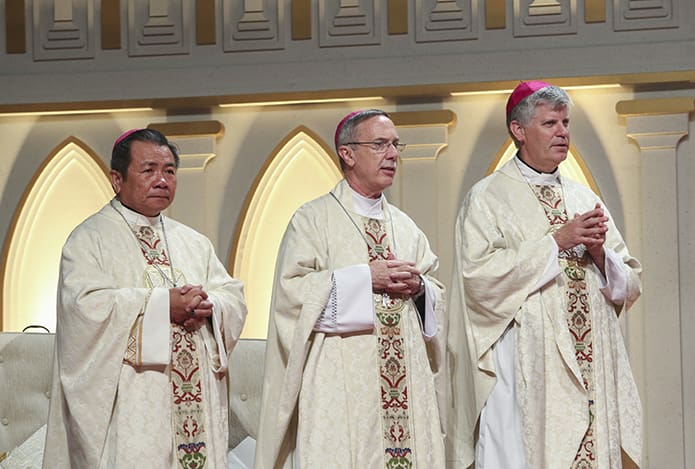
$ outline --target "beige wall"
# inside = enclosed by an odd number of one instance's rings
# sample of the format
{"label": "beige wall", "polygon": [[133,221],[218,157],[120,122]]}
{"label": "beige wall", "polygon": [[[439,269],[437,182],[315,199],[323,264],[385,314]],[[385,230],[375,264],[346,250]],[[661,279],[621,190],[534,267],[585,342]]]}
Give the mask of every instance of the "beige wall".
{"label": "beige wall", "polygon": [[[617,102],[649,98],[663,94],[637,93],[625,88],[570,91],[574,104],[571,124],[573,144],[588,164],[606,202],[635,255],[642,259],[654,247],[645,245],[645,231],[651,241],[662,231],[677,234],[677,245],[668,245],[666,253],[680,258],[680,266],[661,265],[658,256],[645,263],[645,293],[654,309],[646,309],[644,299],[639,301],[624,321],[634,370],[646,408],[648,445],[651,467],[665,467],[655,461],[672,460],[668,467],[685,467],[685,457],[692,458],[692,448],[686,444],[695,436],[692,416],[694,383],[691,337],[695,332],[691,315],[695,304],[692,289],[695,273],[688,259],[693,259],[693,195],[690,181],[695,174],[693,139],[680,139],[668,160],[655,164],[672,168],[672,172],[657,179],[674,185],[676,198],[672,207],[678,227],[661,226],[660,219],[645,220],[645,213],[654,215],[653,211],[645,210],[643,193],[652,176],[644,167],[645,157],[636,143],[628,138],[625,119],[616,113]],[[193,190],[180,190],[177,196],[179,206],[201,200],[200,191],[204,192],[204,225],[197,227],[211,237],[221,259],[227,260],[242,205],[252,181],[277,144],[299,124],[308,127],[327,143],[332,139],[335,121],[356,106],[333,104],[218,110],[206,115],[190,114],[167,116],[157,112],[31,118],[6,116],[0,123],[4,148],[1,185],[3,214],[0,225],[4,234],[25,188],[44,159],[65,137],[76,136],[107,162],[112,141],[122,130],[154,123],[214,119],[225,125],[225,134],[215,140],[216,157],[208,163],[202,176],[203,185]],[[389,111],[410,112],[445,108],[457,115],[456,123],[446,129],[447,146],[434,159],[402,162],[400,178],[390,196],[406,211],[412,214],[428,233],[441,259],[440,278],[447,284],[451,278],[453,225],[461,200],[472,184],[482,177],[506,139],[502,113],[505,95],[460,96],[436,102],[398,105],[377,101],[363,104],[382,107]],[[661,298],[648,281],[668,278],[678,298]],[[194,224],[201,218],[181,211],[176,217]],[[429,175],[432,185],[422,185],[423,174]]]}
{"label": "beige wall", "polygon": [[[153,110],[85,115],[0,116],[0,239],[4,242],[23,193],[46,156],[63,140],[74,135],[91,148],[107,165],[112,141],[124,130],[164,122],[220,121],[225,135],[213,139],[215,157],[204,167],[198,188],[182,188],[177,195],[176,217],[209,235],[221,259],[227,261],[241,208],[254,179],[281,139],[302,124],[331,146],[335,123],[350,110],[372,106],[403,113],[449,109],[457,116],[454,124],[429,131],[443,133],[446,146],[430,159],[404,161],[390,197],[422,224],[441,259],[440,279],[449,284],[451,274],[453,226],[460,202],[472,184],[481,178],[507,138],[503,120],[504,94],[449,96],[450,91],[509,89],[518,79],[545,78],[563,85],[620,83],[621,87],[570,91],[574,104],[571,126],[573,143],[590,168],[604,198],[634,254],[644,262],[644,296],[623,321],[633,368],[645,409],[648,468],[695,468],[695,297],[695,151],[693,107],[695,83],[695,8],[689,0],[652,1],[653,18],[634,20],[627,0],[601,2],[557,1],[559,24],[545,24],[538,30],[523,29],[529,8],[516,12],[512,4],[530,7],[532,0],[515,2],[455,1],[466,13],[471,6],[469,37],[450,35],[436,40],[422,35],[421,16],[437,4],[436,0],[403,2],[410,14],[405,35],[388,34],[385,9],[374,11],[371,2],[358,2],[376,23],[372,44],[363,44],[360,34],[346,34],[342,44],[326,46],[324,31],[332,18],[322,17],[312,2],[309,40],[292,40],[288,11],[271,47],[241,52],[225,42],[227,0],[217,2],[218,37],[213,45],[199,45],[190,30],[173,54],[163,44],[143,52],[132,45],[127,2],[121,2],[121,47],[110,51],[100,46],[99,4],[94,7],[92,23],[79,21],[89,45],[79,60],[71,59],[69,43],[55,49],[33,47],[43,36],[31,27],[33,15],[45,15],[45,7],[26,1],[26,51],[9,54],[6,13],[0,10],[0,112],[109,107],[150,106]],[[384,96],[368,102],[219,108],[217,102],[348,96]],[[676,97],[680,107],[657,102],[628,116],[616,112],[619,103]],[[486,7],[506,3],[504,28],[492,29],[485,19]],[[583,13],[588,4],[604,6],[605,21],[586,22]],[[260,1],[271,20],[279,2]],[[180,24],[194,24],[192,9],[184,8]],[[398,128],[416,144],[420,134],[406,128]],[[205,201],[195,214],[183,208],[198,200]],[[656,136],[662,140],[654,145],[644,140]],[[684,123],[664,122],[661,114]]]}

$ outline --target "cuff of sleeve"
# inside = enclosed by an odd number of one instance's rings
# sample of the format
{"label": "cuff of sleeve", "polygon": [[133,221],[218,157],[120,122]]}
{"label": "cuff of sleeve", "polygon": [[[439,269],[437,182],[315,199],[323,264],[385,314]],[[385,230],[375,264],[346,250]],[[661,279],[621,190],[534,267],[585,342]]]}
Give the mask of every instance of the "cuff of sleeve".
{"label": "cuff of sleeve", "polygon": [[428,280],[423,277],[425,289],[425,317],[423,327],[423,335],[426,340],[430,340],[436,335],[438,326],[435,311],[435,300],[433,288]]}
{"label": "cuff of sleeve", "polygon": [[374,325],[374,308],[372,290],[371,273],[368,264],[360,264],[339,269],[333,272],[336,286],[337,302],[337,313],[336,328],[334,332],[343,333],[372,329]]}
{"label": "cuff of sleeve", "polygon": [[[218,301],[214,297],[210,296],[210,300],[213,304],[213,312],[211,318],[211,323],[215,342],[213,351],[212,343],[209,351],[209,353],[212,358],[211,362],[214,364],[213,369],[214,372],[221,372],[227,370],[228,364],[226,346],[222,333],[223,327],[221,313],[221,307]],[[216,361],[214,357],[219,357]],[[216,366],[218,362],[220,366]]]}
{"label": "cuff of sleeve", "polygon": [[550,253],[549,253],[545,268],[541,276],[532,289],[532,291],[536,291],[555,278],[561,273],[560,264],[558,260],[559,248],[556,241],[552,235],[548,235],[552,240],[552,248]]}
{"label": "cuff of sleeve", "polygon": [[600,285],[601,292],[614,304],[622,304],[626,300],[627,294],[627,277],[623,267],[623,260],[613,251],[604,247],[605,260],[604,269],[606,277],[606,281],[605,285]]}
{"label": "cuff of sleeve", "polygon": [[161,365],[168,365],[170,361],[170,330],[169,297],[169,290],[165,288],[154,288],[151,293],[150,299],[146,306],[143,321],[142,354],[142,363],[144,366]]}

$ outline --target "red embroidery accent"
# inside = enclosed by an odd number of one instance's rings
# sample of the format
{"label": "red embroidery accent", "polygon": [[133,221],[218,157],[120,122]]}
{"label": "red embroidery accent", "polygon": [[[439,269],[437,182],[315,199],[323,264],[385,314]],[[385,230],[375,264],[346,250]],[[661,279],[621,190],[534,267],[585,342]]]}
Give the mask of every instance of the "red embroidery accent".
{"label": "red embroidery accent", "polygon": [[[392,298],[385,295],[374,295],[377,321],[377,341],[380,372],[381,394],[382,424],[384,447],[385,468],[412,468],[413,462],[408,382],[404,341],[400,324],[406,310],[404,300],[398,297]],[[386,231],[379,220],[369,219],[365,224],[365,232],[367,236],[370,261],[378,259],[387,259],[393,256]]]}
{"label": "red embroidery accent", "polygon": [[[171,323],[171,352],[170,379],[172,388],[172,409],[176,457],[181,468],[188,469],[203,469],[207,461],[206,435],[204,423],[205,413],[199,357],[193,333],[179,325]],[[169,258],[156,231],[144,225],[136,234],[143,255],[148,265],[170,266]]]}
{"label": "red embroidery accent", "polygon": [[[573,469],[590,469],[595,467],[596,459],[594,448],[594,390],[592,318],[588,296],[588,288],[585,279],[586,272],[585,267],[589,260],[588,254],[583,246],[560,252],[559,257],[565,274],[568,280],[566,289],[568,329],[574,341],[575,347],[575,356],[580,369],[584,386],[589,396],[588,406],[589,418],[589,425],[571,467]],[[551,227],[566,224],[568,219],[561,191],[554,186],[533,186],[534,192],[546,212],[546,216]]]}

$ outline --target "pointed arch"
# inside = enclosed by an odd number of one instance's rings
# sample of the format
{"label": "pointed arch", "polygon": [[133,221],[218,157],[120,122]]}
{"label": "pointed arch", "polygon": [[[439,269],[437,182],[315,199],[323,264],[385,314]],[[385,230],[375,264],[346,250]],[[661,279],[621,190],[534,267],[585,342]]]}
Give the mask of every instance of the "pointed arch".
{"label": "pointed arch", "polygon": [[266,338],[268,318],[276,258],[282,236],[293,213],[304,203],[328,192],[342,177],[337,158],[323,140],[304,126],[299,126],[291,132],[277,145],[260,170],[246,198],[231,248],[228,266],[234,277],[244,281],[246,299],[249,311],[242,337],[249,338]]}
{"label": "pointed arch", "polygon": [[[568,155],[566,160],[559,165],[560,173],[564,176],[569,178],[588,187],[601,198],[600,191],[592,174],[584,160],[574,146],[570,144]],[[489,167],[486,174],[490,174],[500,167],[516,155],[517,150],[511,138],[508,137]]]}
{"label": "pointed arch", "polygon": [[67,237],[74,227],[105,204],[114,195],[107,176],[108,170],[97,154],[76,137],[69,137],[60,143],[44,160],[27,186],[14,214],[3,249],[3,261],[0,273],[0,331],[20,331],[26,326],[32,324],[43,325],[53,332],[55,328],[56,294],[61,250]]}

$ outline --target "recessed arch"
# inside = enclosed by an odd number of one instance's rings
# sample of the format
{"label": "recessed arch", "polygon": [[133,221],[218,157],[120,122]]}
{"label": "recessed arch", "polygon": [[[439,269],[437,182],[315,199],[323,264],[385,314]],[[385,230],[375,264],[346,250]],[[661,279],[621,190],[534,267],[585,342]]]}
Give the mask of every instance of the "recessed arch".
{"label": "recessed arch", "polygon": [[[566,160],[559,165],[561,175],[567,177],[588,187],[601,197],[600,191],[591,172],[586,164],[584,160],[574,146],[570,144],[568,155]],[[517,149],[512,139],[508,137],[503,145],[490,165],[486,174],[490,174],[499,168],[505,163],[515,156]]]}
{"label": "recessed arch", "polygon": [[44,160],[27,186],[14,214],[3,249],[3,261],[0,273],[0,331],[20,331],[28,325],[42,325],[55,332],[56,293],[62,247],[72,229],[87,217],[102,207],[114,195],[107,176],[108,170],[97,154],[76,137],[69,137],[60,143]]}
{"label": "recessed arch", "polygon": [[299,126],[287,135],[275,148],[265,162],[254,181],[245,201],[230,252],[228,267],[234,277],[242,280],[245,285],[245,295],[249,311],[242,336],[246,338],[266,338],[270,303],[277,252],[286,227],[293,213],[304,203],[328,192],[342,177],[337,158],[323,140],[304,126]]}

